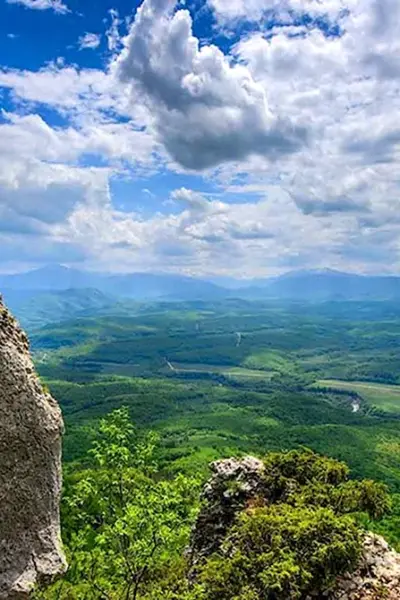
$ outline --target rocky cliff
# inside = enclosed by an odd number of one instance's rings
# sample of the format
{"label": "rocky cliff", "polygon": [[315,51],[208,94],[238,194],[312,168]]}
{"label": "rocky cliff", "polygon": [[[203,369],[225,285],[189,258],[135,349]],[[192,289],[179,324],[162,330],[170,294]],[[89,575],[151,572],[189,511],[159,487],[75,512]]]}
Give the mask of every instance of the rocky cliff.
{"label": "rocky cliff", "polygon": [[332,595],[332,600],[400,600],[400,554],[393,551],[382,537],[370,534],[365,537],[364,544],[364,553],[358,568],[355,572],[347,575],[339,580],[337,591]]}
{"label": "rocky cliff", "polygon": [[61,437],[63,425],[60,410],[57,404],[41,385],[33,367],[27,338],[3,304],[0,296],[0,600],[21,600],[27,598],[35,583],[50,580],[65,570],[65,561],[60,544],[59,515],[59,503],[61,483]]}
{"label": "rocky cliff", "polygon": [[[203,506],[192,534],[192,539],[189,554],[192,565],[192,579],[196,578],[196,566],[214,552],[219,550],[227,532],[234,522],[238,513],[255,501],[268,496],[268,490],[264,489],[265,484],[263,476],[264,462],[252,456],[241,459],[220,460],[212,464],[213,475],[203,490]],[[324,593],[318,593],[306,600],[330,600],[400,600],[400,554],[393,551],[382,537],[367,533],[364,539],[362,557],[356,570],[340,578],[334,590]]]}

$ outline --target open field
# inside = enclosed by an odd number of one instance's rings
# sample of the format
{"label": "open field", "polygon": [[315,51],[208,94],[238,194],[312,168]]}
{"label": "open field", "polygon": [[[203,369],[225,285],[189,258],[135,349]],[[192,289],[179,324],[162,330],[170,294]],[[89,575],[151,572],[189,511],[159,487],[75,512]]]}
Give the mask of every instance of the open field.
{"label": "open field", "polygon": [[396,413],[400,414],[400,386],[356,381],[353,382],[330,379],[318,381],[318,385],[333,388],[356,392],[370,404],[381,410],[391,413]]}
{"label": "open field", "polygon": [[255,378],[263,380],[270,380],[270,379],[274,372],[270,372],[261,370],[247,368],[238,366],[239,367],[229,367],[222,365],[187,364],[185,363],[170,363],[170,369],[179,373],[183,372],[198,373],[210,373],[221,374],[227,377],[248,378]]}

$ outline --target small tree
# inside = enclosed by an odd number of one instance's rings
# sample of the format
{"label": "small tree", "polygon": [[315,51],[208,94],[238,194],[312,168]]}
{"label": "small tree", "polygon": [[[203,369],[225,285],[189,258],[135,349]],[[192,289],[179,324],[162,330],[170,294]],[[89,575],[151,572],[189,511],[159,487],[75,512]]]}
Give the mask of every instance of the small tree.
{"label": "small tree", "polygon": [[80,474],[77,481],[70,482],[66,487],[62,510],[65,542],[69,556],[70,568],[65,579],[44,594],[45,598],[136,600],[145,590],[151,580],[172,561],[181,555],[188,539],[198,492],[198,481],[180,475],[170,481],[157,478],[154,451],[157,439],[153,433],[141,438],[131,423],[127,409],[123,408],[115,411],[100,422],[97,438],[90,453],[93,461],[92,467]]}

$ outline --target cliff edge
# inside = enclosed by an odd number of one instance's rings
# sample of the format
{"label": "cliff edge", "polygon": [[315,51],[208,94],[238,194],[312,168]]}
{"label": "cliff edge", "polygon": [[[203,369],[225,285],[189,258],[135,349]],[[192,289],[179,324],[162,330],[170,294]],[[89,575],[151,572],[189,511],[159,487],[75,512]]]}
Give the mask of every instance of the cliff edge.
{"label": "cliff edge", "polygon": [[4,305],[0,296],[0,600],[22,600],[27,598],[36,583],[49,581],[65,571],[66,565],[60,541],[59,505],[61,486],[61,439],[63,427],[61,413],[57,403],[43,388],[35,372],[29,350],[28,338]]}

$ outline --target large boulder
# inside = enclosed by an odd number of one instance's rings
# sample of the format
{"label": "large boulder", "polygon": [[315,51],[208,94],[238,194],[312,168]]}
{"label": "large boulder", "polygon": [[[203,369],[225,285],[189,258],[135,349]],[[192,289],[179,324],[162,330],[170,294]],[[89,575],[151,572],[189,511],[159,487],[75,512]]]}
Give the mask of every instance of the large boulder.
{"label": "large boulder", "polygon": [[[210,465],[213,475],[204,488],[202,496],[203,505],[194,528],[188,554],[191,561],[190,579],[195,579],[198,565],[213,553],[219,550],[227,532],[234,522],[239,512],[263,498],[268,504],[268,492],[263,475],[265,470],[264,463],[256,458],[249,456],[240,459],[234,458],[216,461]],[[324,593],[320,592],[307,600],[388,600],[400,600],[400,554],[393,551],[382,537],[367,533],[364,539],[362,557],[356,570],[338,579],[334,591]]]}
{"label": "large boulder", "polygon": [[195,528],[193,529],[189,554],[194,571],[197,563],[208,557],[214,552],[218,550],[228,530],[233,524],[237,515],[245,506],[247,501],[262,494],[263,490],[262,474],[265,468],[262,460],[249,456],[242,459],[231,458],[216,461],[210,464],[213,475],[204,487],[201,499],[203,507],[198,516]]}
{"label": "large boulder", "polygon": [[35,372],[30,355],[27,337],[5,307],[0,296],[0,600],[19,600],[28,598],[35,584],[49,581],[65,571],[66,565],[60,541],[59,505],[61,485],[61,438],[63,427],[61,412],[56,402],[42,386]]}

